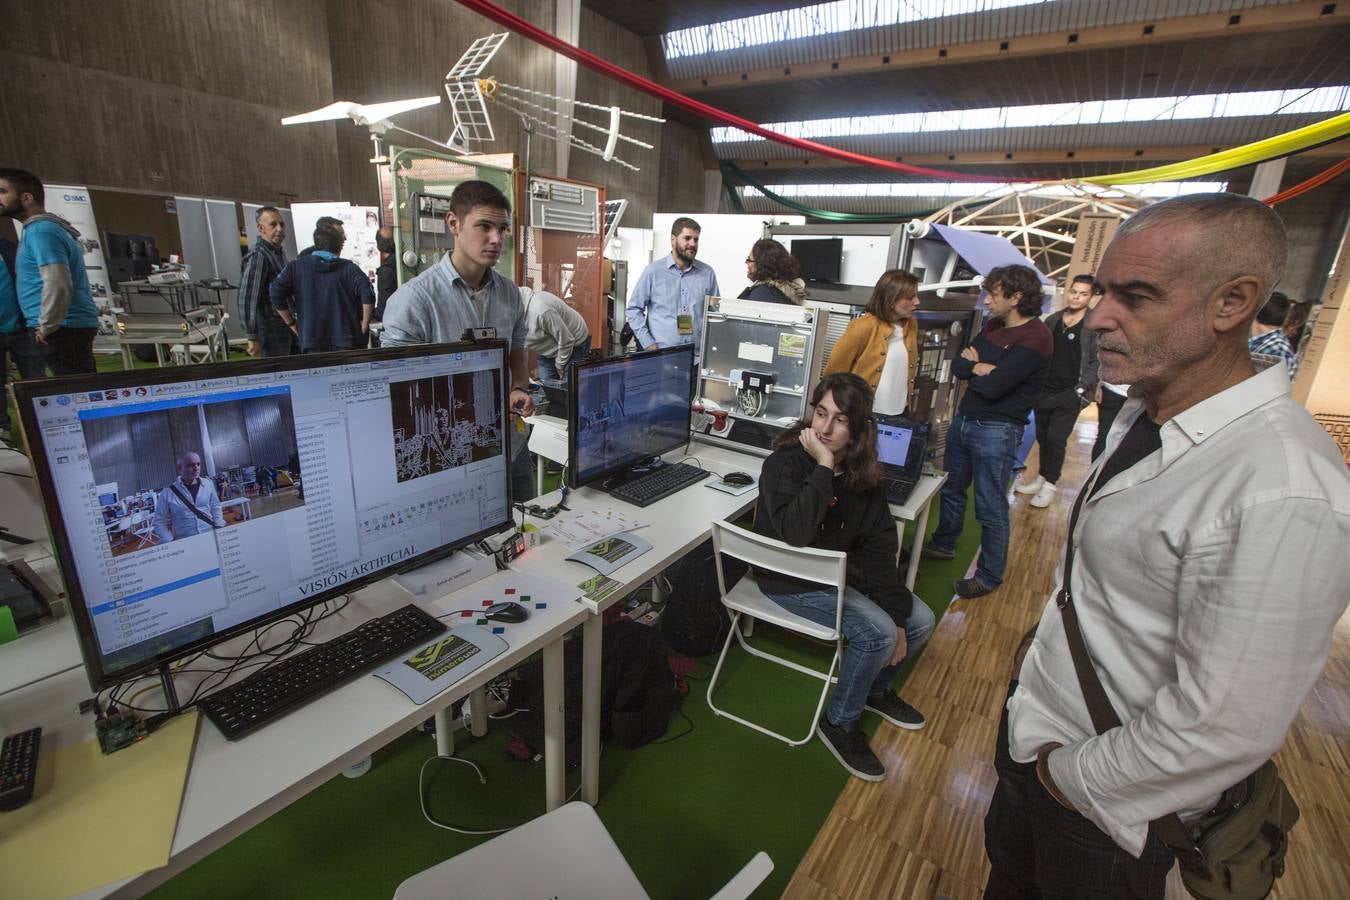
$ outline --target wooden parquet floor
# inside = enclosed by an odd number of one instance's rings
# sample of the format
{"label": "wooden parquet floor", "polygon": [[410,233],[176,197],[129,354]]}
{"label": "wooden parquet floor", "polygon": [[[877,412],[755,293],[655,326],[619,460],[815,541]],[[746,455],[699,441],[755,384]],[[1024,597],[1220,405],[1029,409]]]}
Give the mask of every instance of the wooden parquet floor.
{"label": "wooden parquet floor", "polygon": [[[785,892],[793,900],[824,898],[897,898],[966,900],[981,897],[989,869],[983,847],[983,819],[995,785],[993,750],[1014,649],[1021,634],[1036,621],[1052,589],[1054,569],[1065,538],[1068,514],[1086,473],[1096,429],[1092,406],[1075,427],[1057,500],[1046,510],[1030,508],[1025,496],[1017,496],[1011,511],[1012,532],[1007,580],[997,593],[974,601],[957,600],[940,623],[902,694],[928,717],[928,727],[915,733],[882,723],[871,743],[889,772],[880,784],[850,779]],[[1277,900],[1331,900],[1350,897],[1350,613],[1336,625],[1329,663],[1296,719],[1276,760],[1303,813],[1292,834],[1287,870],[1271,896]],[[1184,900],[1187,895],[1175,870],[1168,882],[1167,900]],[[1036,471],[1035,451],[1028,468]]]}

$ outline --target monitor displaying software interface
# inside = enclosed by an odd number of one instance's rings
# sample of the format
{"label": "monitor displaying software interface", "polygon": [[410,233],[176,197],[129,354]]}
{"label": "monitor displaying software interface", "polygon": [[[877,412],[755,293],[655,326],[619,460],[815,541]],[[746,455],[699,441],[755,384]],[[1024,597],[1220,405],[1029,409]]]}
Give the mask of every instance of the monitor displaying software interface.
{"label": "monitor displaying software interface", "polygon": [[448,345],[86,376],[16,386],[91,681],[97,688],[399,570],[420,564],[509,523],[506,441],[505,344]]}
{"label": "monitor displaying software interface", "polygon": [[694,375],[693,344],[688,344],[578,365],[572,371],[572,405],[569,418],[569,470],[573,488],[583,486],[619,473],[649,458],[686,445],[690,435],[690,400]]}

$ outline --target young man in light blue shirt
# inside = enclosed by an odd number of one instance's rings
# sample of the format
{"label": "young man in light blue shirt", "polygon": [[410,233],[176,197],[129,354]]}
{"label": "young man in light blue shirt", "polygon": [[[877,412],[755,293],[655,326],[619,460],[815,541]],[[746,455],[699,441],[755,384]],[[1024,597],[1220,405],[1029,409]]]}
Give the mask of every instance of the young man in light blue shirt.
{"label": "young man in light blue shirt", "polygon": [[647,266],[633,288],[626,306],[627,320],[642,349],[647,350],[681,344],[697,343],[701,338],[704,297],[720,295],[716,276],[710,267],[695,260],[702,227],[692,218],[681,217],[672,222],[670,255],[655,260]]}
{"label": "young man in light blue shirt", "polygon": [[95,366],[92,348],[98,325],[98,311],[91,294],[84,263],[84,252],[77,240],[80,235],[65,219],[45,212],[45,192],[42,182],[30,172],[18,169],[0,169],[0,213],[23,224],[24,228],[16,261],[16,287],[20,307],[37,343],[45,352],[53,375],[94,373]]}

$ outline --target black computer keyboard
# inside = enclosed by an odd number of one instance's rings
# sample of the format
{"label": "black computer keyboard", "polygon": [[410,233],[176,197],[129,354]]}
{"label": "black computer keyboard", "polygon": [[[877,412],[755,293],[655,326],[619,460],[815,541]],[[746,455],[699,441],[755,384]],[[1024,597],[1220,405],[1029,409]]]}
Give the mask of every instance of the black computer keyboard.
{"label": "black computer keyboard", "polygon": [[630,479],[618,485],[607,488],[608,493],[616,498],[640,507],[645,507],[689,485],[702,480],[710,474],[708,471],[686,463],[678,463],[661,467],[645,475]]}
{"label": "black computer keyboard", "polygon": [[209,695],[198,702],[198,707],[221,731],[232,742],[273,721],[309,701],[336,688],[402,653],[420,646],[447,630],[447,626],[429,613],[414,605],[408,605],[384,616],[365,622],[356,628],[325,643],[289,657]]}

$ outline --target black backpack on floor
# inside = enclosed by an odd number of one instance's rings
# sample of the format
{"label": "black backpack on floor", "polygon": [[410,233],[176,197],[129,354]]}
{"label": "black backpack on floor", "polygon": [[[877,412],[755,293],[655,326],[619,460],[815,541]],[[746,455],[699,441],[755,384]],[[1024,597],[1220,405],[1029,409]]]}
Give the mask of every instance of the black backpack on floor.
{"label": "black backpack on floor", "polygon": [[[709,539],[690,552],[673,568],[671,594],[660,619],[662,633],[668,645],[677,652],[692,657],[703,657],[718,651],[726,637],[730,626],[729,617],[721,601],[717,579],[712,543]],[[725,556],[723,562],[729,589],[749,570],[744,562]]]}
{"label": "black backpack on floor", "polygon": [[[604,627],[601,672],[601,739],[612,740],[632,750],[663,736],[681,698],[668,662],[669,650],[655,628],[623,618]],[[511,692],[512,707],[522,710],[512,721],[510,734],[540,754],[544,745],[542,661],[534,660],[522,668]],[[582,700],[581,679],[581,640],[570,640],[564,647],[564,717],[565,757],[569,767],[580,760]]]}

